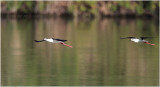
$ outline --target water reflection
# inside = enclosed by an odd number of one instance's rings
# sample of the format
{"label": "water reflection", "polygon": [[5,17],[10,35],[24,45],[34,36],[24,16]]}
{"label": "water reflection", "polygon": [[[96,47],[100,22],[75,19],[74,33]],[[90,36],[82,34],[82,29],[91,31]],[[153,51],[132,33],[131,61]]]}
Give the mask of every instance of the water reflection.
{"label": "water reflection", "polygon": [[[90,86],[114,86],[118,85],[135,86],[143,86],[158,85],[158,75],[159,71],[158,64],[158,58],[159,54],[158,45],[158,38],[150,40],[153,43],[157,44],[157,46],[151,46],[147,44],[137,44],[124,40],[119,39],[120,37],[133,36],[154,36],[158,37],[158,26],[153,20],[133,19],[110,19],[112,18],[105,19],[83,20],[78,19],[70,20],[66,20],[59,18],[39,18],[37,19],[2,19],[2,84],[4,86],[16,86],[20,85],[27,86],[34,86],[38,85],[43,86],[83,86],[85,85]],[[41,39],[45,37],[52,37],[69,40],[65,43],[72,45],[73,47],[72,49],[67,47],[60,44],[54,44],[45,42],[43,43],[35,43],[33,39]]]}

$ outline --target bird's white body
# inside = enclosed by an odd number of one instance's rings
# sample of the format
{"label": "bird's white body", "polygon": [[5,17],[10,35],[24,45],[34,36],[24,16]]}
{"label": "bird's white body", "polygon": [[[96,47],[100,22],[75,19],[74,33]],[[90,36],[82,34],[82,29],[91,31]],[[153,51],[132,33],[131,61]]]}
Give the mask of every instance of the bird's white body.
{"label": "bird's white body", "polygon": [[148,41],[136,38],[131,38],[131,42],[132,41],[136,43],[142,42],[146,42]]}
{"label": "bird's white body", "polygon": [[54,38],[44,38],[45,41],[53,43],[59,43],[63,41],[59,41],[52,39]]}
{"label": "bird's white body", "polygon": [[131,42],[132,41],[137,43],[140,42],[140,39],[135,38],[131,38]]}

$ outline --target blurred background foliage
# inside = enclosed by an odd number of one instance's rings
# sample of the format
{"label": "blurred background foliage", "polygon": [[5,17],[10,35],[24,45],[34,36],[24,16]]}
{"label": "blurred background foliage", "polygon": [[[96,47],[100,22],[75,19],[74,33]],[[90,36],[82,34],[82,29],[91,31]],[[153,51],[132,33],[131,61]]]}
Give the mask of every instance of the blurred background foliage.
{"label": "blurred background foliage", "polygon": [[144,16],[158,16],[159,14],[159,2],[157,1],[2,1],[1,4],[1,13],[4,14],[36,14],[45,15],[64,16],[78,16],[76,17],[82,16],[86,17],[105,16]]}

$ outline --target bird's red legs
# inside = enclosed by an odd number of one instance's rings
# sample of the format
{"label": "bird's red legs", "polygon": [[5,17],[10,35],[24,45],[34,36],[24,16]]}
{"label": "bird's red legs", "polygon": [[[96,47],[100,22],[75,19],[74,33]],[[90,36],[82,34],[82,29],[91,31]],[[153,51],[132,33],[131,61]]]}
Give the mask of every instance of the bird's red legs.
{"label": "bird's red legs", "polygon": [[59,43],[66,46],[67,46],[71,48],[73,47],[62,42]]}
{"label": "bird's red legs", "polygon": [[156,44],[152,44],[148,42],[143,42],[150,45],[154,45]]}

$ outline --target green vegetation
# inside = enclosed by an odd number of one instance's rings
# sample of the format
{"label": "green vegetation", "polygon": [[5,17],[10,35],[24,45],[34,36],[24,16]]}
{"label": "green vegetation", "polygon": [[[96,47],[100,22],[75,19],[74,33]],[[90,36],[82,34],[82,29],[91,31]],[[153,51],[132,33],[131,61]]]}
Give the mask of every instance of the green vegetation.
{"label": "green vegetation", "polygon": [[[106,16],[111,14],[107,13],[108,12],[114,13],[112,14],[114,17],[115,13],[126,15],[129,14],[135,14],[139,16],[140,15],[145,14],[149,14],[152,16],[159,15],[154,13],[159,10],[155,10],[158,8],[159,8],[158,1],[74,1],[58,2],[58,7],[57,6],[56,8],[57,4],[46,1],[2,1],[1,6],[3,8],[7,8],[4,10],[2,10],[2,14],[5,13],[9,13],[14,11],[14,13],[18,13],[16,12],[20,11],[23,13],[30,14],[31,12],[36,13],[42,14],[40,13],[49,14],[53,14],[53,12],[52,11],[58,8],[60,8],[62,8],[58,11],[61,12],[56,14],[62,14],[69,13],[73,14],[75,15],[74,16],[78,15],[82,15],[87,12],[93,15],[102,15]],[[78,14],[74,14],[75,12],[78,12]],[[68,4],[63,4],[65,3],[70,3]],[[46,10],[49,9],[51,10]]]}

